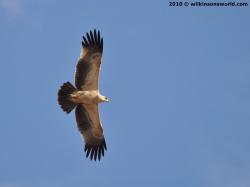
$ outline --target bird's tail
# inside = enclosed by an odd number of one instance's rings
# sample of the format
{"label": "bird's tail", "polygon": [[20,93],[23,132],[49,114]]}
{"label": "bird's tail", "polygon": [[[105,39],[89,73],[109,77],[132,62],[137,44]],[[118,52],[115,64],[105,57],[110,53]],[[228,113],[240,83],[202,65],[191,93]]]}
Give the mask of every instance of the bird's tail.
{"label": "bird's tail", "polygon": [[76,104],[77,103],[72,102],[70,99],[70,94],[78,90],[69,82],[67,82],[63,84],[60,88],[58,92],[58,102],[64,112],[69,113],[75,108]]}

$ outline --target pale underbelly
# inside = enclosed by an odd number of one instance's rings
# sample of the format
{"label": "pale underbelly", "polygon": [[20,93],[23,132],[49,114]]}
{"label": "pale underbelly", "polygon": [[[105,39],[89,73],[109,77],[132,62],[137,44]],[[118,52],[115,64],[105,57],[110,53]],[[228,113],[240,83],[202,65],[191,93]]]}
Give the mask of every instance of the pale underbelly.
{"label": "pale underbelly", "polygon": [[98,104],[99,99],[98,98],[98,93],[95,91],[79,91],[72,93],[70,96],[70,100],[76,103],[81,104],[79,103],[84,104]]}

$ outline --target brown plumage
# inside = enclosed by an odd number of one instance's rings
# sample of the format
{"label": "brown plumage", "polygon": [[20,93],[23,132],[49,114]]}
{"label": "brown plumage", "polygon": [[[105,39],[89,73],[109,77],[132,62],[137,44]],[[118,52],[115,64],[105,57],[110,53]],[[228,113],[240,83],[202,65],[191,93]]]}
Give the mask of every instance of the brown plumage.
{"label": "brown plumage", "polygon": [[104,150],[107,150],[105,139],[103,134],[103,130],[99,115],[99,111],[98,107],[99,103],[104,102],[109,102],[108,98],[100,94],[98,86],[99,79],[99,75],[101,60],[103,49],[103,40],[100,35],[99,31],[94,30],[93,32],[91,31],[84,36],[83,37],[81,54],[76,66],[75,79],[75,88],[71,83],[67,82],[62,85],[58,92],[58,102],[62,109],[67,113],[69,113],[75,108],[75,113],[77,125],[80,132],[85,142],[85,146],[84,150],[86,153],[86,157],[90,157],[90,159],[99,160],[104,156]]}

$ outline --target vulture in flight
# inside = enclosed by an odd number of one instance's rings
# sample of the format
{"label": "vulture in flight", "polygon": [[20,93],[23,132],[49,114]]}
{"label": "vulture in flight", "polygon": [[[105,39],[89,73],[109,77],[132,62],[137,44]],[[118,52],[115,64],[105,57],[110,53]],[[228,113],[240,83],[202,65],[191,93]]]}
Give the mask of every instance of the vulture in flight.
{"label": "vulture in flight", "polygon": [[104,156],[104,152],[107,148],[100,119],[99,113],[98,104],[102,102],[108,102],[109,100],[107,97],[100,94],[98,86],[100,68],[103,49],[103,39],[100,35],[100,31],[94,30],[87,33],[83,38],[82,44],[82,48],[80,56],[76,66],[75,79],[75,86],[68,82],[64,83],[60,88],[58,92],[58,102],[64,112],[69,113],[75,108],[75,115],[78,128],[83,138],[85,143],[85,147],[86,157],[90,157],[90,159],[99,160]]}

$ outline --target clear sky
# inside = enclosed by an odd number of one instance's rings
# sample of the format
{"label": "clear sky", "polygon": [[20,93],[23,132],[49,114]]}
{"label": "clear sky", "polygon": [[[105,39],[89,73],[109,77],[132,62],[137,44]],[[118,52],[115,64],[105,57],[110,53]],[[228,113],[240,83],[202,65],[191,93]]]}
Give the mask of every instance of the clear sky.
{"label": "clear sky", "polygon": [[[164,0],[153,1],[143,0],[118,1],[114,0],[101,1],[93,0],[60,1],[52,0],[0,0],[0,81],[1,85],[0,104],[0,187],[100,187],[153,187],[246,187],[250,186],[250,37],[250,7],[169,7],[168,1]],[[74,112],[68,115],[62,112],[57,103],[57,90],[66,81],[73,82],[76,61],[80,52],[82,35],[94,28],[99,29],[104,39],[104,53],[101,74],[100,86],[101,92],[111,98],[111,103],[101,104],[101,116],[108,148],[105,156],[99,163],[86,159],[83,149],[84,145],[76,127]]]}

